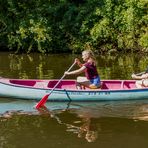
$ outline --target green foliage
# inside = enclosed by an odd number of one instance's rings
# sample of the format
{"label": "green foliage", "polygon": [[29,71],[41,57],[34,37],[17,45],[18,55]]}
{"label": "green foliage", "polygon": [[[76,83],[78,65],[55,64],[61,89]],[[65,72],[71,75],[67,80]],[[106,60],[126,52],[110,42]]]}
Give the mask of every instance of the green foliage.
{"label": "green foliage", "polygon": [[26,21],[21,23],[19,27],[16,31],[15,36],[13,33],[9,35],[8,34],[9,44],[10,48],[14,48],[13,47],[17,42],[17,52],[20,48],[27,49],[26,53],[27,52],[30,52],[33,46],[36,47],[37,47],[38,51],[44,53],[46,49],[46,44],[50,44],[51,38],[49,34],[50,34],[50,28],[45,26],[44,23],[46,24],[46,21],[42,20],[39,20],[39,22],[34,22],[34,20],[30,18],[29,23]]}
{"label": "green foliage", "polygon": [[148,51],[148,17],[147,10],[148,4],[147,0],[98,0],[47,0],[29,0],[31,1],[23,0],[6,0],[4,1],[0,0],[0,9],[2,10],[0,14],[0,47],[6,47],[17,52],[25,52],[29,53],[34,51],[43,52],[41,53],[50,52],[54,53],[61,52],[81,52],[85,48],[88,43],[90,44],[92,49],[102,53],[105,52],[118,51],[124,51],[122,52],[131,51]]}

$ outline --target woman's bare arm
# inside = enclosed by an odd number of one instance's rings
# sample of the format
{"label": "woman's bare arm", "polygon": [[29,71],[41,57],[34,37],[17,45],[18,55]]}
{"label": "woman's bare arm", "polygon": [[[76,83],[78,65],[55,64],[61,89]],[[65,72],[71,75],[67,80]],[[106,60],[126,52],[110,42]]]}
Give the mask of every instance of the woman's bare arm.
{"label": "woman's bare arm", "polygon": [[79,74],[83,72],[85,72],[83,71],[87,68],[84,66],[82,66],[82,67],[77,70],[76,70],[69,72],[65,72],[65,75],[70,75]]}

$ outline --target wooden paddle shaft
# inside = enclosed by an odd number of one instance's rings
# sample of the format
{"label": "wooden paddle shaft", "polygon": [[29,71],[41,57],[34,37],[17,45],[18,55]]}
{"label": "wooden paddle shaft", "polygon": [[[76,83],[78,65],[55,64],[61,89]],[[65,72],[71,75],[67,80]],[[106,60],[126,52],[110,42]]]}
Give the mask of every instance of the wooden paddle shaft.
{"label": "wooden paddle shaft", "polygon": [[137,76],[142,76],[140,75],[147,73],[145,71],[140,73],[134,74]]}

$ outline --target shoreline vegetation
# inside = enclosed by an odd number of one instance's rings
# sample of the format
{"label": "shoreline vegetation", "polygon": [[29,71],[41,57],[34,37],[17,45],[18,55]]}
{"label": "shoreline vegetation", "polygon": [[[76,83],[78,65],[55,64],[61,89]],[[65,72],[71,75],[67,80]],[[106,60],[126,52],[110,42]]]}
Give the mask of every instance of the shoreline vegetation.
{"label": "shoreline vegetation", "polygon": [[37,0],[33,0],[29,1],[25,0],[6,0],[0,2],[0,51],[11,51],[15,53],[29,53],[33,52],[48,53],[81,53],[82,49],[88,48],[100,54],[109,53],[115,53],[117,52],[122,53],[137,52],[142,53],[148,52],[148,16],[147,12],[148,4],[147,0],[98,0]]}

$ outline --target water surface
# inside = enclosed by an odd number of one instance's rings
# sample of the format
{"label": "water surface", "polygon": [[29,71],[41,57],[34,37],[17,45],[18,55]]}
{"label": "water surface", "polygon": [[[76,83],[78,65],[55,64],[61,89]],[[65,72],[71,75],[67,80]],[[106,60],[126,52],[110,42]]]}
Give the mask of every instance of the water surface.
{"label": "water surface", "polygon": [[[148,100],[120,101],[83,102],[79,103],[73,102],[67,102],[63,103],[55,102],[48,102],[45,108],[38,110],[34,109],[34,105],[38,102],[34,101],[30,101],[7,98],[0,98],[0,148],[57,148],[61,147],[66,148],[90,147],[94,148],[98,147],[105,148],[148,148],[148,143],[147,139],[148,135]],[[79,55],[43,55],[35,53],[28,55],[15,55],[8,53],[0,53],[0,76],[9,78],[34,79],[57,79],[61,78],[65,70],[72,64],[75,57],[82,57]],[[135,55],[117,55],[115,56],[97,56],[98,70],[102,79],[131,79],[131,74],[134,72],[142,72],[147,66],[147,56]],[[65,77],[68,79],[75,78],[75,76],[70,77]]]}

